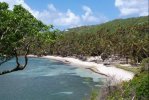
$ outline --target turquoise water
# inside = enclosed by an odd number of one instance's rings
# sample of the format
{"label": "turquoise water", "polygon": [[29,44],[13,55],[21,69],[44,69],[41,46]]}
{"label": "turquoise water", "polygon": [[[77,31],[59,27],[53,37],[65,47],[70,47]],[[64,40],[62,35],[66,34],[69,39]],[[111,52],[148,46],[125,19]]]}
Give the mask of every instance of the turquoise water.
{"label": "turquoise water", "polygon": [[[94,73],[89,70],[74,66],[71,66],[58,61],[40,58],[31,58],[30,57],[28,66],[22,71],[20,71],[0,76],[0,100],[82,100],[89,97],[90,93],[93,88],[100,88],[104,83],[103,84],[104,77],[100,75]],[[11,68],[13,67],[7,67],[14,65],[14,60],[12,60],[0,66],[0,71]],[[21,60],[19,61],[22,61],[22,57]]]}

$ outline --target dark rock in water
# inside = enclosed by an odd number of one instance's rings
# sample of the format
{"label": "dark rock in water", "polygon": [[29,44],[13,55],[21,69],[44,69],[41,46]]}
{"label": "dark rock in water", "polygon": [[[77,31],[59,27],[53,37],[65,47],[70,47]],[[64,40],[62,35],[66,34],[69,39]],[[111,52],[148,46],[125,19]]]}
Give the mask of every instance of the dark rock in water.
{"label": "dark rock in water", "polygon": [[106,65],[110,65],[110,63],[108,62],[106,62],[102,64]]}
{"label": "dark rock in water", "polygon": [[78,59],[83,60],[81,61],[86,61],[88,59],[86,57],[82,55],[78,55],[78,57],[77,55]]}
{"label": "dark rock in water", "polygon": [[66,64],[70,64],[70,62],[66,60],[65,61],[64,63]]}

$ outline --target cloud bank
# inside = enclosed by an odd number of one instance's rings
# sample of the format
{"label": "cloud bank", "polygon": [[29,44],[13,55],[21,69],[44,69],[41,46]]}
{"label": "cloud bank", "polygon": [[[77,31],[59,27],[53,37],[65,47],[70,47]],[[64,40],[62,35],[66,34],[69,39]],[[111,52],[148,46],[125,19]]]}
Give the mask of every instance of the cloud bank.
{"label": "cloud bank", "polygon": [[80,26],[85,25],[97,24],[107,21],[107,18],[104,16],[95,14],[90,7],[86,6],[82,6],[82,10],[85,12],[81,15],[78,15],[74,13],[71,9],[67,9],[67,11],[66,12],[62,12],[57,9],[53,4],[49,4],[47,5],[47,9],[42,10],[44,11],[39,11],[31,8],[30,6],[26,4],[24,0],[0,0],[0,2],[7,2],[9,5],[9,9],[13,10],[14,5],[18,5],[20,4],[36,17],[38,19],[42,21],[43,23],[48,24],[53,24],[54,26],[61,27],[65,27],[67,28]]}
{"label": "cloud bank", "polygon": [[[100,13],[95,13],[89,6],[83,5],[81,6],[83,7],[79,9],[83,11],[83,13],[79,15],[78,14],[73,12],[72,10],[68,8],[65,12],[63,12],[58,9],[52,4],[48,4],[46,9],[44,9],[41,11],[35,10],[37,9],[33,9],[24,1],[26,0],[0,0],[0,2],[6,2],[8,3],[10,8],[8,9],[13,9],[14,5],[18,5],[20,4],[36,17],[36,18],[40,20],[44,23],[48,25],[48,24],[52,24],[57,27],[60,28],[67,28],[80,26],[85,25],[99,24],[104,22],[108,21],[108,18],[103,15],[99,14]],[[138,16],[144,16],[148,15],[148,0],[115,0],[115,6],[120,12],[119,16],[121,17]]]}
{"label": "cloud bank", "polygon": [[120,13],[120,16],[126,16],[133,15],[140,16],[144,16],[148,15],[148,8],[149,10],[148,6],[149,2],[148,4],[148,0],[115,0],[115,6],[119,9]]}

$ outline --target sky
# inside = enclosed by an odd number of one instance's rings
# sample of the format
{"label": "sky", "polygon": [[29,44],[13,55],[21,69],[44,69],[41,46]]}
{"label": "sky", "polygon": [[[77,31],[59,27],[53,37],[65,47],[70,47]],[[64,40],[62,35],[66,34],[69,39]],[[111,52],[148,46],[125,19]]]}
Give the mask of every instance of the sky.
{"label": "sky", "polygon": [[56,28],[62,30],[70,28],[82,26],[87,25],[94,25],[99,24],[112,20],[122,18],[136,17],[149,15],[148,14],[148,4],[149,6],[148,0],[0,0],[0,2],[7,2],[9,5],[9,9],[12,10],[14,5],[18,5],[20,4],[30,12],[35,17],[39,20],[48,25],[52,24]]}

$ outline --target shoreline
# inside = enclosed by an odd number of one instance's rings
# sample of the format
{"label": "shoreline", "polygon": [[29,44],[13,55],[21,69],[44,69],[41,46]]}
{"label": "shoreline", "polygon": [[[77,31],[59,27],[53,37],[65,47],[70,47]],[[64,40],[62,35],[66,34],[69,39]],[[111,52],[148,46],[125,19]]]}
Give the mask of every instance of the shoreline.
{"label": "shoreline", "polygon": [[[109,78],[110,79],[111,79],[117,83],[119,83],[123,81],[127,81],[131,80],[134,76],[134,73],[118,68],[116,68],[116,67],[112,65],[108,66],[108,67],[102,64],[98,64],[94,62],[84,61],[71,57],[66,57],[54,56],[46,55],[48,56],[43,56],[38,58],[45,58],[54,60],[61,61],[67,64],[74,65],[86,68],[87,69],[89,69],[95,73],[103,75]],[[37,57],[39,56],[33,55],[28,55],[28,57]]]}

